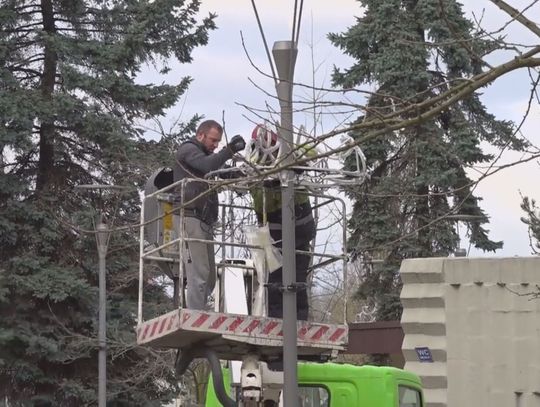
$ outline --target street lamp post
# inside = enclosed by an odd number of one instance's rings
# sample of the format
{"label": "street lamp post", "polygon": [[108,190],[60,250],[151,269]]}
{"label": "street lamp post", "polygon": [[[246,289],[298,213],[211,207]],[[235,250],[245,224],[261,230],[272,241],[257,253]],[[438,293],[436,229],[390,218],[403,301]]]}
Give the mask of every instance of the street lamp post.
{"label": "street lamp post", "polygon": [[98,250],[99,266],[98,278],[99,290],[99,303],[98,307],[99,311],[98,330],[99,351],[98,358],[98,407],[106,407],[106,394],[107,368],[106,364],[107,352],[106,327],[106,258],[108,243],[109,233],[102,214],[100,214],[98,222],[96,226],[96,241]]}
{"label": "street lamp post", "polygon": [[[282,279],[283,291],[283,360],[284,378],[283,399],[285,407],[292,407],[297,405],[298,384],[297,379],[297,316],[296,293],[295,230],[294,189],[294,174],[290,169],[286,169],[281,172],[282,192],[282,237],[283,271]],[[293,123],[292,94],[294,71],[297,53],[296,43],[289,41],[279,41],[274,43],[272,51],[280,80],[275,84],[281,110],[280,132],[282,143],[282,160],[281,165],[287,166],[294,162],[293,151]]]}
{"label": "street lamp post", "polygon": [[[97,220],[95,226],[95,232],[98,255],[98,284],[99,288],[98,309],[98,344],[99,348],[98,353],[98,407],[106,407],[107,399],[107,366],[106,362],[107,358],[106,313],[106,305],[107,301],[106,294],[106,258],[110,233],[104,217],[103,208],[101,207],[97,216]],[[104,191],[110,191],[120,193],[129,189],[129,188],[121,186],[93,184],[87,185],[77,185],[76,189],[87,191],[97,191],[101,200]]]}

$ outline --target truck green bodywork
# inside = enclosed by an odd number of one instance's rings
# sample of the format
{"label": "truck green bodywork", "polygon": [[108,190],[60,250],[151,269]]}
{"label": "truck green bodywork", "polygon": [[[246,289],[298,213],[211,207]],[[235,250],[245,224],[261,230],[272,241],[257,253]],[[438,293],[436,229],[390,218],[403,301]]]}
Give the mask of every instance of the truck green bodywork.
{"label": "truck green bodywork", "polygon": [[[421,380],[417,375],[397,368],[365,365],[359,366],[348,364],[326,363],[299,363],[298,370],[299,397],[302,401],[301,407],[424,407]],[[210,380],[207,395],[206,407],[220,407],[221,405],[217,400]],[[228,369],[224,369],[224,382],[229,390],[230,378]]]}

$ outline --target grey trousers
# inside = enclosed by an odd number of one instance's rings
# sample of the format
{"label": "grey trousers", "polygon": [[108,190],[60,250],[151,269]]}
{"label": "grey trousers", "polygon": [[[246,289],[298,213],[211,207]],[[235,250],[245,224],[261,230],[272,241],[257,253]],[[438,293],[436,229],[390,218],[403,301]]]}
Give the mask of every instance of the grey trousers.
{"label": "grey trousers", "polygon": [[[200,242],[185,242],[183,249],[184,268],[187,281],[186,305],[188,309],[207,310],[207,305],[208,297],[212,292],[215,286],[216,278],[216,272],[214,252],[214,245]],[[184,231],[187,238],[210,240],[214,239],[213,232],[213,228],[195,217],[184,217]],[[174,215],[174,222],[177,233],[180,231],[180,216]]]}

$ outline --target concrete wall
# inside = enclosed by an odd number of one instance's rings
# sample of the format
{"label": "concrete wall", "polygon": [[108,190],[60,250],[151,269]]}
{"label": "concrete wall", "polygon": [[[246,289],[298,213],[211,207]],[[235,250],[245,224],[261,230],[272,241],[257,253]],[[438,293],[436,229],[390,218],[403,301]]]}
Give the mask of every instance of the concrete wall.
{"label": "concrete wall", "polygon": [[[529,294],[540,290],[540,257],[516,258],[443,258],[405,260],[401,265],[401,274],[404,284],[401,297],[404,309],[401,323],[405,334],[403,345],[403,350],[406,362],[405,369],[419,374],[423,379],[427,407],[540,407],[540,298],[534,299]],[[434,362],[420,362],[416,351],[417,347],[429,347]]]}

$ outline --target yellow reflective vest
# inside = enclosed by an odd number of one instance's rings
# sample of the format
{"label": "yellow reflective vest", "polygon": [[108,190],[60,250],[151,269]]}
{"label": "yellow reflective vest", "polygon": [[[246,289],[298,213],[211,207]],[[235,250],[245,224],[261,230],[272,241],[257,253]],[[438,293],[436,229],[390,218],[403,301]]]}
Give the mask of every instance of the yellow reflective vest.
{"label": "yellow reflective vest", "polygon": [[[266,207],[266,213],[271,214],[281,210],[281,184],[279,180],[272,180],[270,181],[264,181],[262,186],[257,186],[250,189],[250,191],[253,201],[254,209],[260,221],[264,210]],[[298,148],[295,154],[296,158],[314,157],[317,153],[315,147],[306,145]],[[299,191],[295,191],[294,199],[295,203],[295,206],[302,205],[309,202],[309,196],[307,192]]]}

